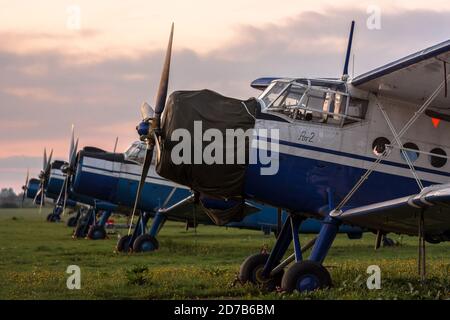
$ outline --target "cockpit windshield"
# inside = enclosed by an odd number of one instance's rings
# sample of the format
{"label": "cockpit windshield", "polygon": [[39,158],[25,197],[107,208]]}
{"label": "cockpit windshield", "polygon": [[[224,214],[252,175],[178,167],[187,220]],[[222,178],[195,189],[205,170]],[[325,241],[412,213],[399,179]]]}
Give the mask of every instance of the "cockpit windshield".
{"label": "cockpit windshield", "polygon": [[356,99],[350,99],[344,83],[336,80],[316,80],[301,79],[297,80],[276,80],[261,94],[260,99],[263,103],[264,112],[272,113],[285,118],[290,121],[309,121],[319,123],[325,123],[339,125],[350,123],[361,120],[365,113],[367,105]]}
{"label": "cockpit windshield", "polygon": [[137,141],[133,143],[132,144],[124,154],[125,160],[134,162],[142,165],[144,162],[146,147],[145,143],[140,141]]}

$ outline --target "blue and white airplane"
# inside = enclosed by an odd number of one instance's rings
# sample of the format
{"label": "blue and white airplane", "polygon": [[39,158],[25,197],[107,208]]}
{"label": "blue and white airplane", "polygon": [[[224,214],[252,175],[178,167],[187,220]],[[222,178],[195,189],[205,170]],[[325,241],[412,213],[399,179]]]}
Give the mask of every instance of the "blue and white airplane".
{"label": "blue and white airplane", "polygon": [[[68,162],[57,160],[50,163],[51,156],[48,160],[44,149],[44,166],[40,175],[41,179],[28,179],[28,171],[24,187],[28,198],[34,198],[38,204],[45,201],[41,198],[42,191],[46,198],[54,199],[55,204],[53,212],[48,215],[47,221],[51,222],[60,221],[62,213],[66,206],[71,208],[80,207],[75,215],[68,219],[67,225],[75,228],[73,236],[77,238],[87,237],[93,240],[105,239],[106,235],[105,225],[112,212],[117,212],[128,214],[133,204],[140,173],[140,164],[144,161],[145,144],[139,141],[132,144],[125,153],[113,153],[94,147],[86,147],[75,156],[78,143],[74,141],[73,127],[69,154],[73,154]],[[126,251],[133,249],[134,241],[142,235],[144,239],[150,238],[153,245],[149,245],[146,241],[142,241],[142,246],[135,245],[134,251],[153,251],[159,247],[156,237],[166,218],[187,223],[187,225],[208,224],[212,223],[209,218],[203,216],[193,217],[186,214],[161,218],[156,217],[147,235],[145,231],[148,222],[151,217],[155,217],[155,213],[162,203],[171,204],[170,197],[177,201],[187,196],[190,192],[182,186],[177,192],[172,182],[157,177],[154,172],[147,186],[152,196],[150,202],[139,205],[145,211],[141,216],[133,233],[125,236],[120,239],[117,246],[118,251]],[[262,230],[266,233],[276,232],[279,225],[278,219],[284,221],[287,214],[282,212],[280,216],[274,215],[274,208],[259,205],[257,214],[249,215],[244,221],[229,224],[230,227]],[[350,239],[359,239],[362,235],[362,229],[343,225],[339,231],[347,234]],[[317,233],[321,225],[315,220],[311,219],[302,226],[301,233]],[[109,167],[119,168],[120,176],[112,173]],[[123,184],[130,185],[126,190],[118,187]],[[100,212],[100,219],[95,219]]]}
{"label": "blue and white airplane", "polygon": [[[354,23],[352,22],[343,75],[337,79],[281,78],[272,81],[258,80],[253,85],[266,87],[258,98],[245,101],[227,98],[207,90],[174,92],[166,105],[173,36],[173,25],[154,108],[149,110],[137,129],[141,139],[148,144],[136,201],[138,204],[155,149],[157,173],[163,177],[192,188],[195,194],[162,211],[169,215],[177,211],[190,209],[210,213],[225,212],[232,209],[241,210],[240,215],[245,214],[245,201],[256,201],[286,210],[289,214],[270,254],[261,253],[248,257],[240,268],[240,280],[273,288],[280,286],[285,292],[313,290],[331,286],[331,277],[323,263],[332,245],[339,227],[344,223],[376,231],[379,239],[387,232],[419,236],[419,261],[421,278],[425,278],[425,242],[435,243],[450,240],[450,177],[448,160],[450,128],[450,100],[448,92],[450,53],[450,40],[418,52],[354,78],[348,76],[348,67]],[[227,116],[234,111],[249,114],[244,120],[253,124],[255,134],[251,138],[250,151],[264,152],[268,150],[279,157],[278,171],[271,175],[262,175],[263,162],[246,164],[241,194],[232,194],[220,189],[220,185],[229,182],[223,172],[229,172],[229,165],[219,163],[194,165],[175,163],[169,155],[179,141],[168,134],[177,129],[195,130],[196,120],[220,128],[236,128],[236,123],[226,123]],[[306,217],[323,218],[322,227],[314,244],[309,259],[304,259],[298,231]],[[280,135],[270,142],[263,133],[274,128]],[[223,179],[204,182],[204,172]],[[282,260],[292,241],[294,245],[294,254]],[[212,111],[224,115],[209,121]],[[215,101],[203,106],[197,101]],[[195,149],[195,139],[191,139],[190,146]],[[182,120],[185,127],[175,126]]]}
{"label": "blue and white airplane", "polygon": [[[28,182],[28,172],[26,182],[23,188],[27,197],[34,198],[36,204],[40,205],[40,211],[46,197],[54,200],[55,204],[54,209],[47,217],[47,221],[52,222],[60,221],[63,210],[67,207],[75,208],[79,207],[76,215],[69,218],[66,225],[75,228],[73,236],[78,238],[86,236],[94,240],[106,238],[105,226],[108,219],[116,207],[112,204],[103,202],[89,197],[72,193],[68,194],[66,186],[66,176],[64,171],[70,166],[70,162],[56,160],[51,162],[51,155],[47,161],[46,151],[44,149],[44,162],[43,169],[39,175],[39,179],[30,179]],[[72,139],[70,153],[71,155],[76,148],[72,133]],[[96,219],[98,213],[102,213],[100,219]],[[69,157],[72,161],[74,157]]]}
{"label": "blue and white airplane", "polygon": [[[113,204],[124,211],[133,207],[141,172],[141,166],[144,161],[146,146],[144,142],[138,141],[132,144],[125,153],[113,153],[92,147],[87,147],[79,151],[71,172],[69,194],[73,193]],[[196,214],[190,210],[168,214],[164,214],[160,209],[174,205],[191,194],[190,189],[157,176],[153,165],[145,180],[142,191],[145,196],[141,198],[136,207],[141,211],[134,232],[129,230],[128,234],[119,239],[116,249],[120,252],[148,252],[157,249],[159,245],[157,235],[166,220],[185,222],[187,226],[195,226],[199,224],[212,224],[211,220],[200,211]],[[278,220],[284,221],[287,217],[286,213],[278,212],[276,208],[259,204],[253,204],[251,208],[253,213],[241,221],[228,224],[229,227],[263,230],[265,233],[276,232],[279,225]],[[310,218],[299,231],[303,233],[317,233],[320,227],[319,222]],[[339,232],[346,233],[350,239],[356,239],[362,237],[362,229],[348,226],[342,226]],[[153,218],[149,231],[145,232],[149,218]]]}

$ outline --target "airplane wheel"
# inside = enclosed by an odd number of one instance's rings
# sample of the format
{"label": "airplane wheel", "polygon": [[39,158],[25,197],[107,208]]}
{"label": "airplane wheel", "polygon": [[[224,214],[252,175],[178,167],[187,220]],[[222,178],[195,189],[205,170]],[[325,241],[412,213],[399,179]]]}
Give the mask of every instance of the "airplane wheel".
{"label": "airplane wheel", "polygon": [[76,227],[73,233],[73,238],[82,238],[86,237],[87,233],[86,231],[87,227],[85,223],[79,223]]}
{"label": "airplane wheel", "polygon": [[432,244],[438,244],[442,242],[440,237],[434,236],[425,236],[425,241]]}
{"label": "airplane wheel", "polygon": [[91,226],[87,235],[88,238],[92,240],[98,240],[105,239],[106,237],[106,232],[103,226]]}
{"label": "airplane wheel", "polygon": [[131,235],[124,235],[126,236],[122,236],[118,241],[116,247],[116,251],[119,252],[127,252],[131,251],[132,247],[132,245],[130,242],[130,241],[132,237]]}
{"label": "airplane wheel", "polygon": [[156,238],[148,234],[143,234],[136,238],[133,245],[133,251],[136,252],[149,252],[157,250],[159,248],[159,244]]}
{"label": "airplane wheel", "polygon": [[395,241],[393,239],[389,238],[387,236],[383,238],[383,247],[390,247],[395,246]]}
{"label": "airplane wheel", "polygon": [[289,267],[282,279],[281,287],[283,291],[290,293],[296,290],[300,292],[312,291],[329,287],[332,285],[331,277],[327,269],[317,262],[307,260],[305,261],[297,262]]}
{"label": "airplane wheel", "polygon": [[245,283],[249,282],[259,286],[265,290],[270,291],[274,291],[278,285],[280,286],[284,271],[279,272],[278,274],[271,278],[263,278],[261,275],[268,258],[269,258],[269,254],[255,254],[250,256],[241,264],[239,274],[239,279],[241,283]]}
{"label": "airplane wheel", "polygon": [[75,227],[77,223],[77,217],[70,217],[67,221],[66,225],[69,227]]}
{"label": "airplane wheel", "polygon": [[51,214],[48,214],[47,219],[48,222],[55,222],[59,221],[59,218],[55,215],[53,213],[49,213]]}

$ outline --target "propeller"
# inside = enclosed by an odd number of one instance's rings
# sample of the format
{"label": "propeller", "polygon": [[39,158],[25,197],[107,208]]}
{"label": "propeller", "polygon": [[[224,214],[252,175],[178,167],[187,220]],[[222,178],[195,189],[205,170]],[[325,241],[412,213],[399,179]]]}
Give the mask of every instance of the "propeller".
{"label": "propeller", "polygon": [[40,197],[39,213],[41,213],[45,198],[44,195],[44,188],[50,172],[51,162],[53,153],[53,149],[52,149],[48,158],[47,159],[47,155],[46,148],[44,148],[43,167],[39,175],[40,184],[39,186],[39,190],[36,194],[35,198],[34,199],[34,204]]}
{"label": "propeller", "polygon": [[74,132],[74,126],[72,124],[70,145],[69,149],[68,164],[63,170],[65,174],[65,178],[57,201],[57,206],[62,204],[63,210],[63,216],[65,212],[68,195],[68,187],[70,183],[71,177],[74,171],[74,167],[76,159],[78,144],[78,137],[75,143]]}
{"label": "propeller", "polygon": [[118,145],[118,141],[119,137],[117,136],[115,141],[114,150],[113,148],[113,153],[116,153],[117,145]]}
{"label": "propeller", "polygon": [[129,229],[127,234],[131,234],[131,228],[136,210],[141,197],[142,189],[152,161],[152,157],[155,144],[157,145],[157,149],[159,150],[159,144],[158,137],[160,132],[161,114],[163,113],[167,96],[171,59],[172,47],[174,28],[174,24],[172,23],[169,39],[159,85],[156,97],[155,111],[145,102],[141,107],[141,113],[143,120],[137,128],[139,134],[142,141],[146,142],[146,151],[140,179],[138,186]]}
{"label": "propeller", "polygon": [[22,188],[23,190],[23,194],[21,203],[21,207],[23,208],[24,202],[28,188],[29,174],[29,170],[27,167],[27,173],[25,183]]}

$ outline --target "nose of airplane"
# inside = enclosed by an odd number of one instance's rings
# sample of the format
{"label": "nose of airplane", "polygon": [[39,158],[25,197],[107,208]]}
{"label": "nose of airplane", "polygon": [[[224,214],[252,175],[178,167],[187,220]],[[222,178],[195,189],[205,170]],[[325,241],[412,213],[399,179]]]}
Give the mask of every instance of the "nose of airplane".
{"label": "nose of airplane", "polygon": [[52,197],[56,197],[60,194],[61,190],[63,187],[65,176],[61,169],[62,169],[62,167],[66,165],[66,163],[62,161],[57,160],[52,163],[51,168],[48,179],[48,184],[47,182],[46,190],[47,196]]}
{"label": "nose of airplane", "polygon": [[99,200],[112,201],[115,195],[115,191],[117,187],[118,179],[118,172],[114,171],[116,167],[115,164],[120,163],[123,159],[123,154],[109,153],[99,149],[86,148],[78,153],[76,164],[74,168],[71,187],[73,191],[78,194],[94,198]]}
{"label": "nose of airplane", "polygon": [[150,123],[147,121],[143,121],[139,123],[139,124],[136,128],[137,131],[140,137],[147,136],[148,136],[150,128]]}
{"label": "nose of airplane", "polygon": [[30,179],[30,180],[28,183],[26,190],[26,196],[27,198],[34,199],[38,191],[39,187],[39,179]]}

